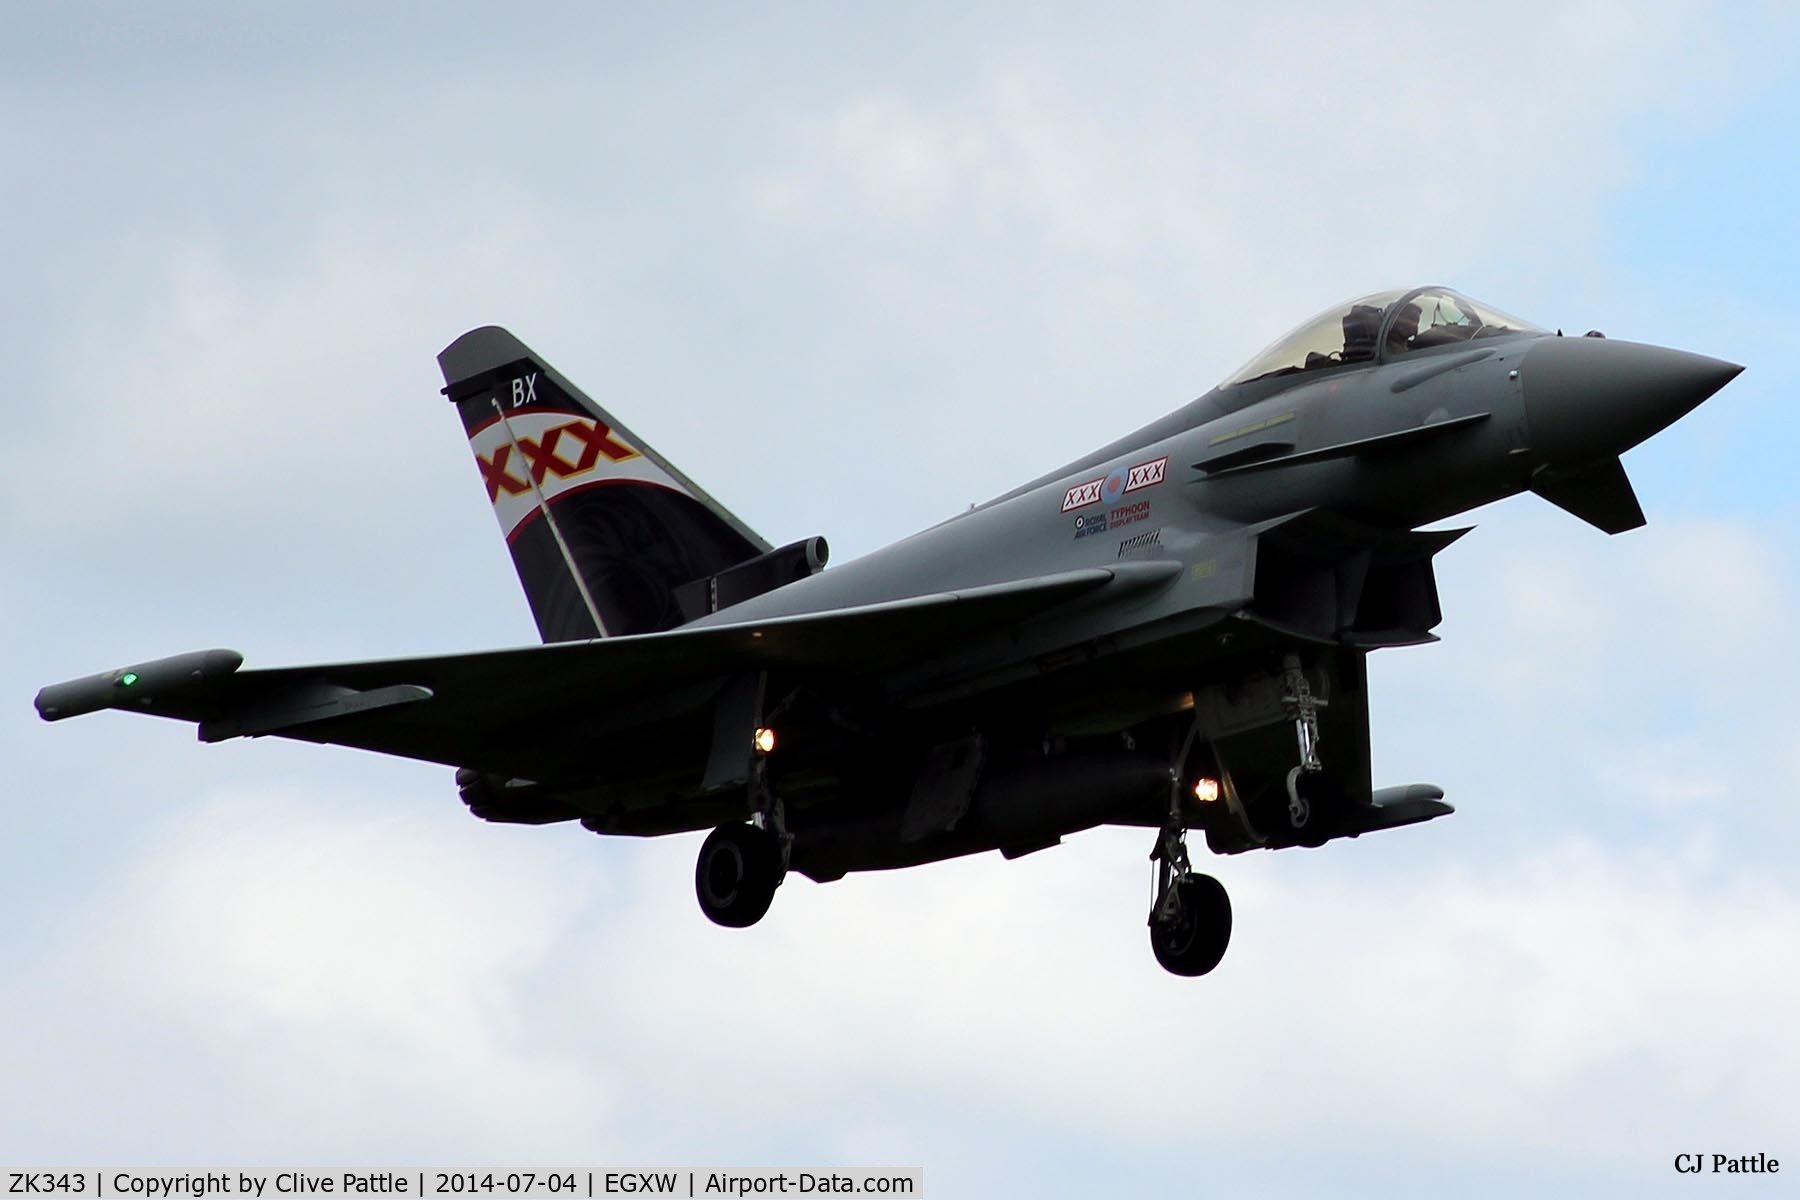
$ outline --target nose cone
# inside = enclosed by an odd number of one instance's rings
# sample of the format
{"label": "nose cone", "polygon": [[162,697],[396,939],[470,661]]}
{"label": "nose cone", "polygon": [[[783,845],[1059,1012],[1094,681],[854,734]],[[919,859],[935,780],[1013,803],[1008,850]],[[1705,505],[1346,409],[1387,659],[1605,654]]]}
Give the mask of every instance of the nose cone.
{"label": "nose cone", "polygon": [[1597,338],[1543,338],[1527,352],[1519,366],[1532,447],[1542,464],[1569,464],[1616,456],[1656,433],[1715,393],[1742,370],[1741,366],[1713,358],[1655,346]]}

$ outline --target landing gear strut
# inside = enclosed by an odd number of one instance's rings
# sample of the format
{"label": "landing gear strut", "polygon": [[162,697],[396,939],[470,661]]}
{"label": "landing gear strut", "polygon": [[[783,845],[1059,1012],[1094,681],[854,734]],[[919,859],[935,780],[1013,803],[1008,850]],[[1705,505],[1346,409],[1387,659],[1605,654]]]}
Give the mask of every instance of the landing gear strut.
{"label": "landing gear strut", "polygon": [[1283,701],[1287,714],[1294,724],[1300,760],[1286,775],[1287,813],[1288,821],[1299,844],[1314,847],[1324,844],[1330,837],[1326,782],[1318,750],[1320,739],[1318,713],[1328,702],[1314,696],[1298,656],[1289,653],[1283,661]]}
{"label": "landing gear strut", "polygon": [[1156,864],[1155,898],[1149,918],[1151,946],[1159,964],[1173,974],[1192,977],[1207,974],[1219,964],[1229,944],[1232,922],[1231,906],[1225,888],[1212,876],[1193,872],[1185,844],[1186,826],[1182,812],[1181,777],[1177,771],[1172,784],[1170,810],[1150,857]]}
{"label": "landing gear strut", "polygon": [[755,924],[769,909],[775,891],[786,875],[792,838],[787,831],[782,803],[767,781],[765,764],[759,754],[753,765],[748,792],[754,815],[751,823],[722,825],[714,830],[703,843],[696,863],[695,884],[698,901],[704,915],[718,925],[740,929]]}

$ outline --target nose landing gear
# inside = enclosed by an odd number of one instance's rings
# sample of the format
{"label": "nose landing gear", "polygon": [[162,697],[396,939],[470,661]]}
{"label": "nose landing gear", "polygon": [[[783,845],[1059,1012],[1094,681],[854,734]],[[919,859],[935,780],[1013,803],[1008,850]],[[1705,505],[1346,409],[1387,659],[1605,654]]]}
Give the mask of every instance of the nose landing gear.
{"label": "nose landing gear", "polygon": [[1189,872],[1176,878],[1162,903],[1153,911],[1150,924],[1152,949],[1160,965],[1173,974],[1190,977],[1203,975],[1215,968],[1222,959],[1230,941],[1232,914],[1229,897],[1219,881],[1208,875]]}

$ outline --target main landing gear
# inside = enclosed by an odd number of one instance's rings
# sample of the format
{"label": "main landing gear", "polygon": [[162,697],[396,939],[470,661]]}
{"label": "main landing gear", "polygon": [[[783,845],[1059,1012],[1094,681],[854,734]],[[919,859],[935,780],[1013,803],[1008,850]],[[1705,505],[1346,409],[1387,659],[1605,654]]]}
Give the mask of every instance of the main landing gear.
{"label": "main landing gear", "polygon": [[750,796],[755,815],[750,823],[722,825],[714,830],[703,843],[696,864],[695,883],[698,902],[705,917],[724,927],[741,928],[753,925],[765,915],[787,870],[792,840],[786,829],[782,803],[769,786],[758,763],[750,783]]}
{"label": "main landing gear", "polygon": [[719,925],[736,928],[747,927],[757,922],[767,911],[785,872],[784,853],[778,837],[772,830],[753,824],[736,824],[717,827],[704,841],[697,860],[695,879],[697,897],[703,914]]}

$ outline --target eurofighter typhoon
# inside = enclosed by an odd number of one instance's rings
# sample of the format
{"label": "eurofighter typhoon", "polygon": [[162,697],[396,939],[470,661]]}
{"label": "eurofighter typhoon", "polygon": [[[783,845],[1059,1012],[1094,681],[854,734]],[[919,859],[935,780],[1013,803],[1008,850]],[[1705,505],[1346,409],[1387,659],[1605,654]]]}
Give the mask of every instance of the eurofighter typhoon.
{"label": "eurofighter typhoon", "polygon": [[1429,642],[1441,616],[1432,558],[1466,531],[1418,528],[1527,489],[1610,534],[1646,521],[1618,457],[1724,387],[1741,367],[1670,348],[1547,331],[1439,286],[1363,296],[1305,323],[1204,396],[1080,459],[885,549],[827,571],[824,538],[772,546],[509,332],[488,326],[459,336],[438,359],[544,645],[446,656],[254,670],[222,648],[147,662],[41,689],[36,708],[49,721],[109,708],[195,722],[202,741],[272,735],[452,765],[464,804],[487,822],[579,825],[597,834],[650,836],[708,829],[694,872],[700,910],[723,927],[757,923],[790,871],[821,882],[992,850],[1014,859],[1101,824],[1144,827],[1156,879],[1148,925],[1155,958],[1175,975],[1204,975],[1222,960],[1233,924],[1226,890],[1191,866],[1186,835],[1198,830],[1215,854],[1312,846],[1439,818],[1453,811],[1434,785],[1372,786],[1366,660],[1371,650]]}

